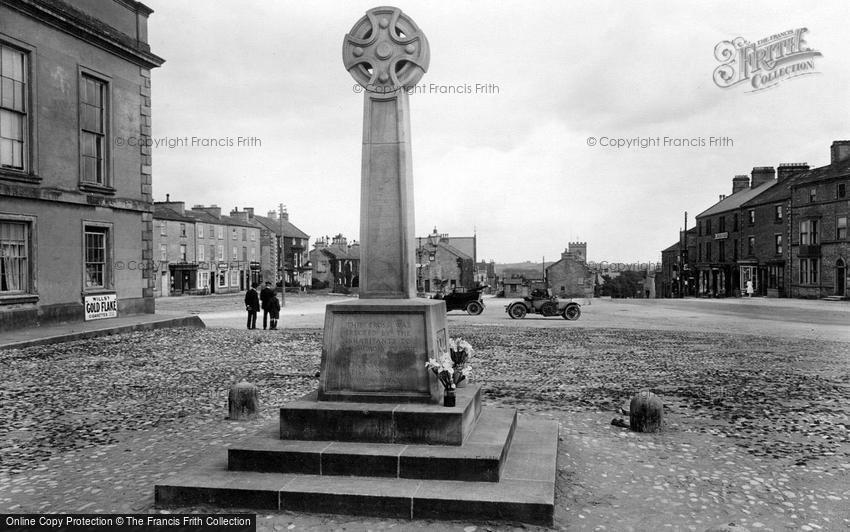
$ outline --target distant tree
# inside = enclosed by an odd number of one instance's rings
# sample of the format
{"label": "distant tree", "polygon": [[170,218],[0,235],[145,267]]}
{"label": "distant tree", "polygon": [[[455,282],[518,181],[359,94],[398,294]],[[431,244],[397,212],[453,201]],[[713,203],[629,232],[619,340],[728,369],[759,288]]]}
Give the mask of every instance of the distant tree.
{"label": "distant tree", "polygon": [[631,298],[640,296],[644,279],[643,272],[630,271],[626,271],[613,278],[608,275],[603,275],[602,294],[614,298]]}

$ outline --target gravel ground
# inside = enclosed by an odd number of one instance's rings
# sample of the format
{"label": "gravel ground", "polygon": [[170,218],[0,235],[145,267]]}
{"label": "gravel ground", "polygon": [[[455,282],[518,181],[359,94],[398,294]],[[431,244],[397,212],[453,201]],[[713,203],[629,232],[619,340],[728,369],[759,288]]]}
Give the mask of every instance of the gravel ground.
{"label": "gravel ground", "polygon": [[[484,385],[486,404],[514,406],[522,413],[549,416],[562,422],[555,528],[582,530],[701,530],[731,520],[755,530],[842,530],[850,527],[850,345],[839,342],[779,339],[758,336],[631,330],[477,327],[453,327],[453,336],[464,336],[474,347],[475,379]],[[229,439],[276,418],[278,405],[315,388],[321,345],[321,330],[260,331],[171,329],[19,350],[1,351],[0,422],[0,511],[152,511],[153,484],[207,453],[222,452]],[[415,522],[283,513],[259,518],[262,530],[504,529],[504,524]],[[667,430],[656,435],[639,435],[610,425],[630,395],[641,389],[651,389],[665,400]],[[224,422],[227,388],[240,377],[256,383],[261,390],[262,420],[249,423]]]}

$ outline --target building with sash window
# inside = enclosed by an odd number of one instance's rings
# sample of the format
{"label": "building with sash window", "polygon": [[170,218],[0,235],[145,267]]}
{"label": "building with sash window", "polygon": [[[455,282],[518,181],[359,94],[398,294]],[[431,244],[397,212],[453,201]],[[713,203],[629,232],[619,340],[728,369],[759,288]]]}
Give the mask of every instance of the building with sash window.
{"label": "building with sash window", "polygon": [[64,321],[78,321],[154,311],[154,278],[152,268],[153,213],[151,163],[151,70],[165,62],[149,50],[147,26],[152,9],[134,0],[4,0],[0,5],[0,331]]}

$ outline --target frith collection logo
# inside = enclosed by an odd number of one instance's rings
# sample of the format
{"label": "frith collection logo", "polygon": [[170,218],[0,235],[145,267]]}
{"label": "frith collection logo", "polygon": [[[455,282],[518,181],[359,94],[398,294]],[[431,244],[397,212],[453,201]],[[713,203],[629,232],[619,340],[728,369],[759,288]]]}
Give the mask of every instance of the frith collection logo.
{"label": "frith collection logo", "polygon": [[808,47],[805,37],[807,27],[787,31],[753,42],[748,41],[742,37],[718,43],[714,51],[715,58],[722,63],[714,71],[713,77],[716,85],[722,88],[728,88],[745,83],[752,87],[748,92],[756,92],[774,87],[781,82],[804,75],[815,74],[815,57],[822,57],[821,53]]}

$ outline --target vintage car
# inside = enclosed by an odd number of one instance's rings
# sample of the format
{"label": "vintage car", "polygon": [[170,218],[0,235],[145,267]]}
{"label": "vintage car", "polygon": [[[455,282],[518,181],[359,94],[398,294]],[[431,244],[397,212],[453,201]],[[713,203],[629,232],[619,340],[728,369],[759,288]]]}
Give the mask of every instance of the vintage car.
{"label": "vintage car", "polygon": [[561,316],[567,320],[577,320],[581,314],[581,308],[579,304],[571,300],[562,300],[556,297],[551,296],[549,292],[538,289],[534,289],[530,296],[524,297],[523,300],[513,302],[506,306],[506,311],[512,319],[521,319],[530,313],[545,316]]}
{"label": "vintage car", "polygon": [[447,311],[458,310],[464,310],[471,315],[478,315],[482,313],[484,308],[484,304],[481,298],[481,292],[485,287],[480,287],[475,289],[456,288],[446,294],[437,294],[432,298],[437,299],[441,299],[445,301]]}

